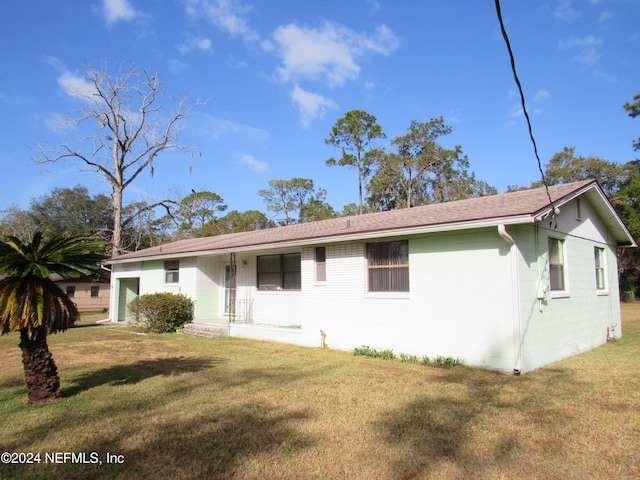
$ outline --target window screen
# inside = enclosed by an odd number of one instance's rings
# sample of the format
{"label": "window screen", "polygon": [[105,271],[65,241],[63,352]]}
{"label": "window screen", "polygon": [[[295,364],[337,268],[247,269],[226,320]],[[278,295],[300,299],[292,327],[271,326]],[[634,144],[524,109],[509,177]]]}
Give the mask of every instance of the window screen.
{"label": "window screen", "polygon": [[409,292],[409,272],[408,241],[396,241],[367,244],[368,272],[368,286],[370,292]]}

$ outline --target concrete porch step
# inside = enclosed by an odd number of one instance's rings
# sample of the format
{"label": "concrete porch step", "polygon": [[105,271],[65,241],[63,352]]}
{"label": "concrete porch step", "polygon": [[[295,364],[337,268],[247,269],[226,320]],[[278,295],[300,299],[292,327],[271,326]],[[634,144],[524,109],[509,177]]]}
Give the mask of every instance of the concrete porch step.
{"label": "concrete porch step", "polygon": [[229,326],[224,324],[214,324],[192,323],[184,324],[184,327],[175,333],[214,338],[216,338],[229,336]]}

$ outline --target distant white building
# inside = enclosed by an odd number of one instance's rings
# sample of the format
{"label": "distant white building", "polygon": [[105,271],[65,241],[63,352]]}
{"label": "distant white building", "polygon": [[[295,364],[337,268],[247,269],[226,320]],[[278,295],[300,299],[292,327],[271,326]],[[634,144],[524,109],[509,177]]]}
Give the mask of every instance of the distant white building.
{"label": "distant white building", "polygon": [[279,341],[318,347],[324,339],[330,348],[349,350],[362,345],[393,350],[398,354],[460,357],[466,364],[507,372],[526,372],[606,343],[608,328],[615,324],[615,335],[621,335],[616,249],[637,245],[595,180],[549,187],[550,200],[545,188],[257,231],[179,241],[111,258],[111,320],[127,321],[127,305],[136,295],[164,291],[186,294],[195,301],[195,323],[228,323],[230,335]]}

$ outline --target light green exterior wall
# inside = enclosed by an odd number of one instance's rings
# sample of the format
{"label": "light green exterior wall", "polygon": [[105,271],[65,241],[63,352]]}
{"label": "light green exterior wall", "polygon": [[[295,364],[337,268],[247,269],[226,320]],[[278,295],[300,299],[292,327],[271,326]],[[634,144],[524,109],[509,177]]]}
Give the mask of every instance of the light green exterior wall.
{"label": "light green exterior wall", "polygon": [[[614,247],[593,239],[583,238],[556,230],[530,226],[519,226],[514,236],[521,253],[519,274],[522,335],[523,371],[529,371],[554,361],[592,349],[605,343],[608,324],[618,324],[616,331],[620,332],[620,312],[616,252]],[[549,284],[548,237],[564,240],[566,293],[556,297],[553,292],[543,293],[544,287]],[[594,250],[595,246],[605,248],[606,262],[606,290],[599,292],[596,288]]]}
{"label": "light green exterior wall", "polygon": [[215,319],[221,317],[223,297],[224,293],[223,287],[224,277],[224,264],[218,257],[211,256],[207,257],[199,257],[197,265],[198,267],[198,272],[195,296],[195,304],[194,321],[203,321]]}

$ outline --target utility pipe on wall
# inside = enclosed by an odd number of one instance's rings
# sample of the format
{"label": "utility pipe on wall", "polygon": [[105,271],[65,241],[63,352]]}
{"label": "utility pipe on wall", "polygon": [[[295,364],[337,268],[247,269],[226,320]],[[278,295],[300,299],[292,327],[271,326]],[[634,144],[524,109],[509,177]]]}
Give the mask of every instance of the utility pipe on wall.
{"label": "utility pipe on wall", "polygon": [[511,268],[512,273],[511,277],[512,285],[513,331],[514,349],[514,367],[513,371],[514,375],[520,375],[522,367],[522,345],[521,332],[520,309],[518,264],[518,248],[512,236],[508,233],[504,224],[498,225],[498,235],[510,244]]}

